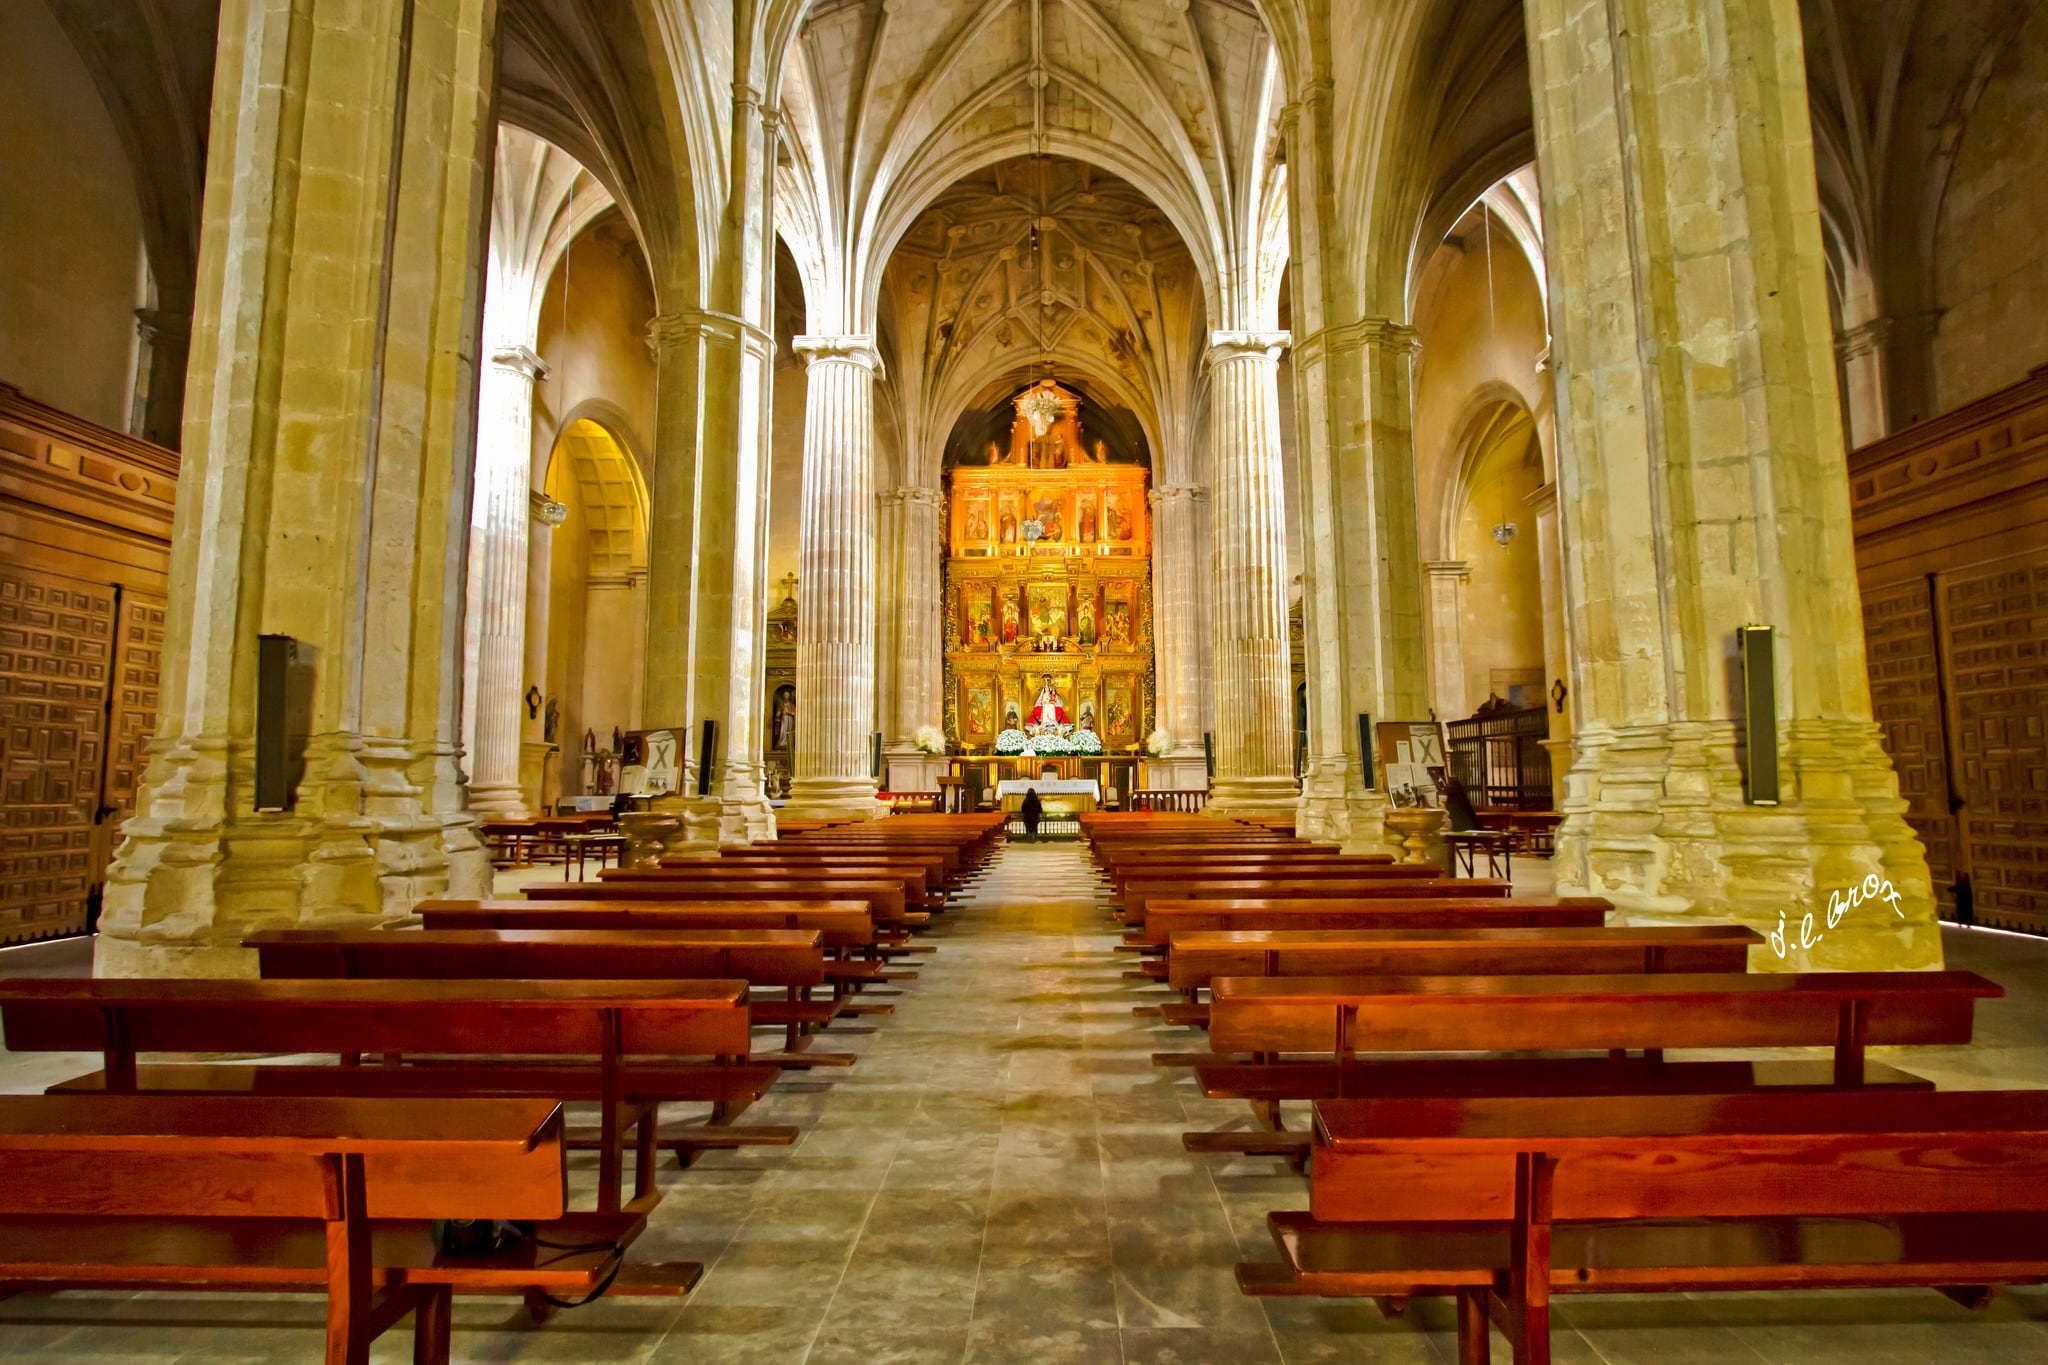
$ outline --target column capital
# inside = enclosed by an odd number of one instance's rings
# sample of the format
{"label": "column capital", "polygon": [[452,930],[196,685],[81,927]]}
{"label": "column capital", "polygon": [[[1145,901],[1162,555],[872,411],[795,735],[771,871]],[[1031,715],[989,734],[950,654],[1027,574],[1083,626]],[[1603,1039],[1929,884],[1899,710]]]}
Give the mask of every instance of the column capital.
{"label": "column capital", "polygon": [[549,528],[560,526],[566,519],[569,511],[566,505],[551,498],[540,490],[530,490],[530,511],[533,518]]}
{"label": "column capital", "polygon": [[883,363],[872,334],[848,334],[838,335],[816,334],[793,337],[793,350],[806,366],[821,360],[846,362],[863,366],[879,375],[883,372]]}
{"label": "column capital", "polygon": [[1346,324],[1327,326],[1300,339],[1295,346],[1297,356],[1304,365],[1326,360],[1332,355],[1371,348],[1402,356],[1411,356],[1420,350],[1416,328],[1384,318],[1365,318]]}
{"label": "column capital", "polygon": [[1185,502],[1189,504],[1208,500],[1209,490],[1205,485],[1190,484],[1164,484],[1156,486],[1149,491],[1149,501],[1154,508],[1171,503]]}
{"label": "column capital", "polygon": [[154,344],[163,339],[189,340],[192,328],[192,318],[189,311],[182,313],[162,308],[139,308],[134,310],[138,334],[145,343]]}
{"label": "column capital", "polygon": [[491,354],[492,363],[499,368],[518,374],[530,382],[546,379],[550,369],[539,355],[527,346],[514,344],[494,348]]}
{"label": "column capital", "polygon": [[1894,324],[1890,316],[1880,316],[1836,333],[1835,344],[1838,357],[1846,362],[1880,352],[1888,341]]}
{"label": "column capital", "polygon": [[1263,359],[1276,362],[1292,340],[1291,333],[1284,331],[1217,330],[1211,333],[1206,362],[1211,365],[1242,359]]}
{"label": "column capital", "polygon": [[1469,562],[1464,560],[1444,560],[1440,561],[1425,561],[1423,567],[1425,575],[1432,579],[1450,579],[1461,581],[1469,579]]}
{"label": "column capital", "polygon": [[664,351],[680,346],[697,344],[705,340],[715,340],[739,345],[759,355],[771,354],[774,348],[773,334],[742,317],[715,311],[685,309],[656,315],[647,323],[646,340],[650,357],[658,363]]}
{"label": "column capital", "polygon": [[1538,516],[1554,512],[1558,505],[1559,497],[1557,485],[1554,481],[1539,486],[1525,497],[1525,504]]}
{"label": "column capital", "polygon": [[882,500],[904,504],[915,504],[937,508],[943,506],[944,496],[940,490],[920,485],[903,485],[881,493]]}

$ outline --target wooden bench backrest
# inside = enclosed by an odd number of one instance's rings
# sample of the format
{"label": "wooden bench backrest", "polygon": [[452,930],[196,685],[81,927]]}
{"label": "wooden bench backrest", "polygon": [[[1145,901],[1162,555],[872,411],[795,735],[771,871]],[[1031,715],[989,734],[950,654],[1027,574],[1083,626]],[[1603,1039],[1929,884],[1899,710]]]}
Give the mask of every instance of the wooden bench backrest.
{"label": "wooden bench backrest", "polygon": [[1597,974],[1662,972],[1723,973],[1745,971],[1749,949],[1764,942],[1763,936],[1743,926],[1616,928],[1568,927],[1326,931],[1314,933],[1192,933],[1171,936],[1168,981],[1179,990],[1203,989],[1217,977],[1288,976]]}
{"label": "wooden bench backrest", "polygon": [[1484,897],[1476,899],[1394,898],[1342,901],[1189,903],[1152,906],[1143,923],[1144,938],[1160,944],[1190,932],[1547,927],[1598,927],[1606,922],[1605,904],[1577,905],[1551,900]]}
{"label": "wooden bench backrest", "polygon": [[1514,891],[1510,882],[1495,879],[1405,878],[1386,877],[1369,880],[1320,881],[1247,879],[1223,882],[1189,882],[1170,887],[1163,884],[1127,885],[1122,895],[1124,921],[1131,924],[1145,924],[1154,912],[1164,909],[1205,909],[1214,906],[1249,906],[1312,909],[1331,903],[1462,901],[1509,898]]}
{"label": "wooden bench backrest", "polygon": [[1217,1052],[1571,1051],[1625,1049],[1815,1046],[1964,1044],[1971,1038],[1975,1000],[2003,995],[2001,988],[1970,972],[1909,973],[1701,974],[1310,978],[1216,978],[1212,983],[1209,1038]]}
{"label": "wooden bench backrest", "polygon": [[1594,1105],[1577,1098],[1319,1101],[1310,1208],[1318,1220],[1395,1222],[1512,1219],[1516,1212],[1517,1169],[1534,1153],[1556,1163],[1549,1180],[1550,1217],[1559,1220],[2048,1211],[2048,1092],[1927,1092],[1839,1091],[1711,1096],[1606,1096]]}
{"label": "wooden bench backrest", "polygon": [[864,904],[845,902],[816,903],[756,903],[646,904],[605,901],[511,901],[465,902],[423,902],[417,909],[427,929],[542,929],[655,932],[724,929],[747,931],[778,929],[819,931],[827,947],[867,946],[874,941],[873,921]]}
{"label": "wooden bench backrest", "polygon": [[820,933],[814,930],[704,930],[688,933],[516,929],[512,930],[268,931],[242,941],[257,952],[263,978],[394,979],[517,979],[736,980],[767,987],[808,987],[823,984],[825,961]]}
{"label": "wooden bench backrest", "polygon": [[756,901],[862,902],[876,922],[898,921],[903,918],[905,901],[900,884],[882,884],[870,881],[832,882],[812,879],[779,881],[737,882],[692,880],[606,883],[539,883],[521,889],[529,901],[595,901],[663,903]]}
{"label": "wooden bench backrest", "polygon": [[440,1053],[460,1055],[598,1055],[609,1049],[628,1055],[745,1056],[751,1047],[744,983],[663,981],[270,981],[243,979],[34,979],[0,982],[0,1026],[9,1051],[189,1052],[246,1052],[254,1045],[275,1053]]}
{"label": "wooden bench backrest", "polygon": [[603,869],[598,875],[601,886],[685,883],[702,886],[722,886],[743,894],[750,886],[794,880],[825,883],[844,881],[889,886],[908,903],[921,903],[927,895],[927,879],[922,870],[905,865],[882,866],[873,864],[840,867],[781,863],[756,864],[743,860],[729,862],[721,859],[651,868],[628,867]]}
{"label": "wooden bench backrest", "polygon": [[104,1216],[199,1218],[279,1217],[336,1220],[342,1216],[339,1167],[348,1158],[362,1159],[369,1217],[395,1219],[485,1217],[544,1220],[562,1217],[565,1201],[561,1108],[549,1100],[351,1100],[322,1099],[101,1096],[0,1097],[0,1215],[13,1217]]}

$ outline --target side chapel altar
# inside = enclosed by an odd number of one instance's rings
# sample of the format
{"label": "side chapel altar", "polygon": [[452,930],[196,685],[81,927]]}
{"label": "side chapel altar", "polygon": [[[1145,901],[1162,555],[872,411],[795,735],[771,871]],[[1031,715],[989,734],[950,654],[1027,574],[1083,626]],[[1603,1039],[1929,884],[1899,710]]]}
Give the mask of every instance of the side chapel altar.
{"label": "side chapel altar", "polygon": [[955,750],[1038,759],[1128,754],[1147,739],[1154,715],[1148,472],[1142,464],[1109,462],[1102,439],[1090,441],[1081,420],[1082,397],[1047,379],[1016,396],[1008,452],[991,443],[988,465],[954,467],[949,474],[949,553],[946,570],[945,732]]}

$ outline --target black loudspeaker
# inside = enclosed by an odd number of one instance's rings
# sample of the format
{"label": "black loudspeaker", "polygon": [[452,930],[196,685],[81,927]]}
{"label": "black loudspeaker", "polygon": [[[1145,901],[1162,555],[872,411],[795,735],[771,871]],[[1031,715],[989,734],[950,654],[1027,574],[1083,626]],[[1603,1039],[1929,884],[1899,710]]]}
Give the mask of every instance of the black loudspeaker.
{"label": "black loudspeaker", "polygon": [[871,775],[879,784],[882,778],[882,743],[883,737],[881,732],[871,732]]}
{"label": "black loudspeaker", "polygon": [[697,796],[708,797],[711,793],[715,755],[716,723],[714,719],[706,718],[702,723],[702,733],[697,788]]}
{"label": "black loudspeaker", "polygon": [[316,655],[314,648],[285,635],[269,634],[259,636],[255,750],[255,780],[254,809],[258,812],[283,812],[293,808],[298,786],[304,777],[304,750],[311,727]]}
{"label": "black loudspeaker", "polygon": [[1357,717],[1361,762],[1362,784],[1367,790],[1378,786],[1376,774],[1370,717],[1369,713],[1360,713]]}
{"label": "black loudspeaker", "polygon": [[1213,782],[1215,774],[1215,766],[1213,744],[1213,736],[1211,732],[1205,732],[1203,738],[1203,744],[1205,755],[1205,765],[1207,777]]}
{"label": "black loudspeaker", "polygon": [[1750,805],[1773,806],[1779,805],[1779,772],[1773,626],[1744,626],[1739,633],[1743,673],[1743,716],[1747,762],[1747,800]]}

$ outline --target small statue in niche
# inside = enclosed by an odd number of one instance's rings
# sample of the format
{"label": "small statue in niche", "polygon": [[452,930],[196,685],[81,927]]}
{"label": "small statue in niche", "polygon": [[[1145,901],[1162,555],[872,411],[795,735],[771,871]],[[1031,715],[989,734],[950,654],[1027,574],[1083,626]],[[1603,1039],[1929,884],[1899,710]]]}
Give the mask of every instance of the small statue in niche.
{"label": "small statue in niche", "polygon": [[1018,526],[1013,503],[1007,500],[1001,506],[999,525],[999,541],[1004,544],[1014,544],[1017,540]]}
{"label": "small statue in niche", "polygon": [[545,742],[552,743],[556,741],[560,717],[560,707],[558,698],[549,697],[546,702],[543,720],[543,738]]}
{"label": "small statue in niche", "polygon": [[1093,448],[1093,463],[1100,465],[1105,465],[1109,462],[1107,457],[1106,444],[1102,439],[1096,439]]}

